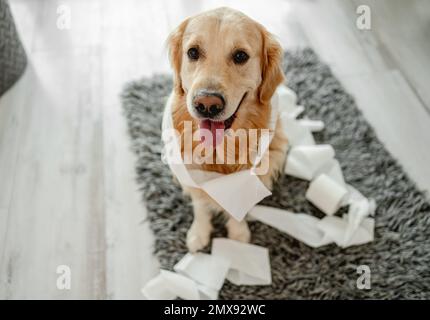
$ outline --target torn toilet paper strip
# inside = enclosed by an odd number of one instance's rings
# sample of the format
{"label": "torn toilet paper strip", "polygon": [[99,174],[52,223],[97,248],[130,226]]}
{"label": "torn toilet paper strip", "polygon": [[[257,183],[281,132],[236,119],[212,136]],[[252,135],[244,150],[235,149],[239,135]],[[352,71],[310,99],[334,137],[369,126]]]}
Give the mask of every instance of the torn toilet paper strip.
{"label": "torn toilet paper strip", "polygon": [[353,228],[353,232],[349,240],[346,235],[349,223],[348,219],[345,214],[342,218],[334,216],[327,216],[322,219],[318,222],[318,228],[327,236],[337,245],[344,248],[354,245],[359,245],[367,243],[373,241],[374,237],[374,218],[367,218],[363,219],[361,223],[355,228]]}
{"label": "torn toilet paper strip", "polygon": [[207,287],[216,291],[220,290],[223,284],[231,263],[230,261],[220,256],[211,255],[203,253],[196,253],[194,254],[188,253],[174,266],[174,270],[178,273],[182,274],[194,280],[204,287]]}
{"label": "torn toilet paper strip", "polygon": [[226,259],[231,263],[227,278],[228,280],[237,285],[271,285],[271,276],[270,263],[268,249],[263,247],[257,246],[252,244],[248,244],[225,238],[214,238],[212,244],[212,255]]}
{"label": "torn toilet paper strip", "polygon": [[[250,174],[249,170],[244,170],[230,174],[214,179],[209,180],[199,186],[218,203],[237,220],[241,221],[252,207],[261,200],[272,193],[268,190],[257,176]],[[227,188],[224,186],[230,186]]]}
{"label": "torn toilet paper strip", "polygon": [[[355,231],[365,218],[369,216],[373,216],[376,208],[376,204],[374,200],[365,198],[359,191],[350,185],[345,185],[348,190],[348,196],[344,200],[344,205],[349,205],[348,213],[347,213],[346,217],[344,216],[348,222],[343,242],[348,243],[353,236]],[[373,236],[373,229],[372,234]]]}
{"label": "torn toilet paper strip", "polygon": [[315,141],[309,128],[301,124],[294,118],[283,112],[280,117],[285,134],[288,138],[288,142],[290,146],[305,145],[315,145]]}
{"label": "torn toilet paper strip", "polygon": [[170,271],[164,270],[160,270],[160,274],[148,282],[142,290],[143,295],[150,300],[170,300],[174,299],[178,297],[182,299],[189,300],[199,300],[200,298],[199,290],[195,281],[184,276]]}
{"label": "torn toilet paper strip", "polygon": [[297,121],[301,123],[299,124],[307,128],[312,132],[318,132],[323,130],[325,126],[323,121],[318,120],[302,119]]}
{"label": "torn toilet paper strip", "polygon": [[289,211],[271,207],[259,206],[254,207],[249,214],[252,218],[271,226],[281,231],[310,246],[315,248],[329,244],[333,242],[340,246],[344,247],[362,244],[373,241],[373,226],[374,220],[371,218],[366,218],[354,231],[350,239],[345,239],[349,221],[346,218],[342,219],[337,217],[327,216],[321,219],[302,213],[294,213]]}
{"label": "torn toilet paper strip", "polygon": [[161,270],[159,275],[154,278],[147,283],[142,290],[143,295],[148,299],[153,300],[168,300],[179,298],[188,300],[205,299],[213,300],[218,298],[218,294],[226,278],[233,283],[239,285],[267,285],[271,284],[271,272],[268,251],[267,249],[256,245],[248,244],[225,238],[214,238],[212,246],[212,254],[198,253],[194,254],[188,253],[174,266],[174,272]]}
{"label": "torn toilet paper strip", "polygon": [[290,114],[293,113],[297,106],[297,96],[295,92],[286,86],[285,85],[281,85],[276,89],[278,102],[282,105],[285,112]]}
{"label": "torn toilet paper strip", "polygon": [[[271,271],[268,250],[262,247],[224,238],[215,238],[212,243],[212,255],[202,253],[192,254],[188,253],[173,267],[177,273],[161,270],[160,274],[146,284],[142,292],[147,299],[168,300],[178,298],[190,300],[203,299],[216,300],[226,277],[231,282],[237,285],[271,285]],[[250,211],[250,216],[281,231],[286,233],[312,247],[319,247],[333,242],[342,247],[367,243],[373,240],[374,218],[364,218],[348,240],[345,236],[350,222],[345,214],[343,218],[328,216],[321,219],[305,214],[297,214],[284,210],[262,206],[256,206]]]}
{"label": "torn toilet paper strip", "polygon": [[149,300],[171,300],[175,299],[179,296],[170,290],[168,283],[165,279],[161,274],[148,281],[141,291],[145,298]]}
{"label": "torn toilet paper strip", "polygon": [[197,287],[199,291],[201,300],[216,300],[218,299],[219,291],[202,285],[197,284]]}

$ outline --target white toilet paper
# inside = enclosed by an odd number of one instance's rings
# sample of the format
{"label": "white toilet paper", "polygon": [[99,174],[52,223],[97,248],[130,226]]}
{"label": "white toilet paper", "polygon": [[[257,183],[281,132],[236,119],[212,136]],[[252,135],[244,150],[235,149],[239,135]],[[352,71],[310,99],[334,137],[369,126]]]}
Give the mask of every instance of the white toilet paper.
{"label": "white toilet paper", "polygon": [[292,118],[286,114],[282,114],[281,117],[282,124],[285,134],[288,138],[288,142],[290,146],[307,145],[315,145],[315,141],[310,130],[306,127],[300,124],[296,119]]}
{"label": "white toilet paper", "polygon": [[201,301],[202,300],[216,300],[218,299],[219,291],[208,287],[197,284],[197,287],[199,291]]}
{"label": "white toilet paper", "polygon": [[188,253],[174,266],[174,270],[178,273],[182,274],[194,280],[200,284],[217,291],[221,289],[230,266],[230,261],[222,257],[201,253],[192,254]]}
{"label": "white toilet paper", "polygon": [[297,97],[296,93],[287,87],[283,85],[280,85],[277,89],[278,99],[279,103],[282,107],[284,112],[291,112],[296,107]]}
{"label": "white toilet paper", "polygon": [[156,277],[148,282],[142,290],[142,292],[147,299],[152,300],[169,300],[174,299],[178,297],[182,299],[189,300],[196,300],[200,299],[200,294],[196,282],[184,276],[170,271],[164,270],[160,270],[160,274]]}
{"label": "white toilet paper", "polygon": [[229,239],[223,238],[214,238],[212,244],[212,255],[221,257],[232,262],[227,277],[228,280],[237,285],[271,285],[271,276],[270,263],[268,249],[266,248]]}
{"label": "white toilet paper", "polygon": [[284,170],[285,174],[296,177],[297,178],[310,181],[313,177],[313,174],[308,165],[300,159],[296,157],[293,155],[289,154],[287,157]]}
{"label": "white toilet paper", "polygon": [[317,170],[315,176],[317,176],[324,173],[338,183],[343,186],[346,187],[346,185],[342,171],[339,162],[335,159],[330,160],[325,166]]}
{"label": "white toilet paper", "polygon": [[318,132],[323,130],[324,128],[324,122],[319,120],[312,120],[306,119],[302,119],[297,121],[303,126],[307,128],[312,132]]}
{"label": "white toilet paper", "polygon": [[178,296],[170,290],[166,281],[160,273],[159,275],[147,282],[147,284],[143,287],[141,291],[145,298],[149,300],[174,300]]}
{"label": "white toilet paper", "polygon": [[374,218],[365,218],[354,230],[350,238],[347,240],[346,233],[348,226],[349,222],[347,217],[340,218],[335,216],[326,216],[318,222],[318,227],[326,234],[339,246],[344,248],[350,246],[355,245],[359,245],[367,243],[373,241],[374,235]]}
{"label": "white toilet paper", "polygon": [[[240,221],[249,209],[249,216],[288,234],[312,247],[319,247],[333,242],[342,247],[363,244],[373,240],[374,219],[367,216],[373,214],[376,206],[375,202],[366,198],[356,189],[345,183],[339,162],[334,158],[335,154],[334,149],[329,145],[316,145],[311,132],[323,130],[324,122],[305,119],[296,119],[305,108],[296,104],[297,98],[294,92],[284,86],[280,86],[272,99],[273,106],[278,105],[283,128],[292,147],[288,155],[285,169],[286,173],[311,182],[306,193],[306,198],[322,211],[328,215],[322,219],[303,213],[295,213],[279,209],[253,205],[270,193],[256,176],[249,177],[251,170],[244,171],[229,175],[223,175],[188,169],[183,163],[177,145],[174,145],[172,158],[178,160],[170,164],[172,170],[182,184],[204,190],[227,211]],[[173,268],[178,273],[162,270],[160,274],[145,285],[141,292],[149,299],[217,299],[219,290],[222,286],[225,278],[237,285],[271,285],[270,261],[267,248],[223,238],[213,239],[211,255],[201,253],[185,255]],[[342,205],[349,205],[348,213],[341,218],[332,216]],[[166,115],[169,111],[167,107],[162,128],[172,127],[171,117]],[[272,108],[270,127],[274,127],[278,114],[277,108]],[[270,140],[260,142],[264,150],[268,149]],[[237,189],[239,193],[231,192]]]}
{"label": "white toilet paper", "polygon": [[[310,246],[315,248],[335,242],[338,246],[345,247],[362,244],[373,241],[374,218],[365,218],[356,226],[351,225],[356,221],[350,221],[348,215],[344,215],[343,218],[332,216],[325,216],[322,220],[308,214],[298,213],[294,213],[289,211],[276,208],[258,205],[250,211],[250,216],[255,219],[261,222],[277,229]],[[348,235],[348,229],[352,232],[351,236]]]}
{"label": "white toilet paper", "polygon": [[251,217],[283,232],[304,243],[309,246],[314,248],[326,245],[332,242],[332,239],[325,234],[318,226],[320,219],[317,218],[308,214],[300,213],[294,213],[289,211],[276,208],[258,205],[251,210],[249,214]]}
{"label": "white toilet paper", "polygon": [[[264,198],[270,195],[271,193],[257,175],[259,162],[255,162],[252,168],[229,174],[218,174],[215,176],[210,172],[188,168],[182,159],[177,136],[174,135],[171,105],[172,102],[171,95],[167,102],[162,121],[163,139],[165,145],[164,158],[177,179],[184,186],[191,187],[203,190],[226,211],[237,220],[241,221],[250,209],[257,203]],[[270,139],[266,139],[266,135],[261,135],[259,145],[259,152],[264,155],[270,144]],[[273,106],[271,116],[271,124],[277,123],[275,120],[278,116],[278,108]],[[275,128],[268,128],[273,131]]]}
{"label": "white toilet paper", "polygon": [[318,208],[325,213],[329,215],[333,215],[340,207],[344,198],[348,192],[346,188],[325,174],[321,174],[311,182],[309,187],[306,193],[306,198]]}

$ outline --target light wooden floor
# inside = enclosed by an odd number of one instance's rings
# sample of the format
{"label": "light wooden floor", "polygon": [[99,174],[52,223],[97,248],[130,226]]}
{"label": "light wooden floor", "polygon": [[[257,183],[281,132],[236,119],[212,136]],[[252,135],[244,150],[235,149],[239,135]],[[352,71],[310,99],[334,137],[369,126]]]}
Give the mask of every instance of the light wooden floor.
{"label": "light wooden floor", "polygon": [[[140,287],[159,270],[152,253],[153,238],[145,221],[145,211],[134,181],[134,158],[129,149],[129,142],[118,96],[124,82],[157,72],[169,72],[164,41],[170,30],[188,15],[210,8],[228,4],[243,11],[263,23],[278,36],[285,48],[309,45],[330,65],[346,87],[356,96],[359,106],[390,151],[398,158],[421,188],[430,190],[430,50],[430,5],[428,1],[385,0],[381,1],[348,0],[247,1],[73,0],[10,0],[30,61],[26,73],[16,86],[0,99],[0,298],[57,298],[62,299],[141,298]],[[360,31],[355,27],[356,5],[367,3],[372,9],[372,31]],[[60,3],[71,5],[72,25],[70,30],[56,29],[57,7]],[[57,290],[57,265],[69,265],[72,273],[72,290]]]}

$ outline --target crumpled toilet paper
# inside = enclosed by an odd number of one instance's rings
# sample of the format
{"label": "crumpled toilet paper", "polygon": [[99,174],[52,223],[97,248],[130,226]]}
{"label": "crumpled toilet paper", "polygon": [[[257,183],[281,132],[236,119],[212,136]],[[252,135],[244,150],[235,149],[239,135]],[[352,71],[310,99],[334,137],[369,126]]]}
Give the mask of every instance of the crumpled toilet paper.
{"label": "crumpled toilet paper", "polygon": [[287,234],[311,247],[317,248],[332,243],[334,243],[341,247],[347,247],[353,245],[358,245],[373,241],[374,218],[364,218],[360,221],[351,222],[345,214],[343,218],[332,216],[327,216],[321,219],[315,217],[304,213],[295,213],[286,210],[258,205],[253,208],[249,214],[252,218],[266,224]]}
{"label": "crumpled toilet paper", "polygon": [[286,162],[285,171],[286,174],[306,180],[310,180],[316,176],[318,170],[326,166],[334,160],[335,152],[331,145],[300,145],[291,148],[288,154]]}
{"label": "crumpled toilet paper", "polygon": [[169,300],[179,298],[189,300],[205,299],[214,300],[218,298],[218,294],[226,278],[231,282],[238,285],[271,285],[271,273],[269,255],[267,248],[262,247],[255,245],[243,243],[234,240],[223,238],[214,238],[212,244],[212,254],[198,253],[194,254],[188,253],[174,266],[174,272],[161,270],[160,274],[148,282],[142,290],[142,294],[148,299],[153,300]]}
{"label": "crumpled toilet paper", "polygon": [[330,243],[333,241],[326,237],[323,231],[318,228],[318,223],[320,219],[304,213],[295,213],[286,210],[258,205],[256,206],[250,211],[249,216],[254,219],[266,224],[287,234],[311,247],[319,247]]}
{"label": "crumpled toilet paper", "polygon": [[290,146],[303,145],[315,145],[315,141],[309,128],[303,125],[295,119],[296,113],[293,117],[287,114],[283,113],[281,116],[281,120],[284,132],[288,139]]}
{"label": "crumpled toilet paper", "polygon": [[346,188],[327,175],[321,174],[311,182],[308,189],[306,193],[306,199],[312,203],[322,211],[328,215],[333,215],[342,206],[342,201],[346,196],[348,192]]}
{"label": "crumpled toilet paper", "polygon": [[[331,145],[316,145],[312,132],[324,130],[323,121],[296,118],[303,112],[304,108],[297,105],[297,98],[294,92],[281,84],[272,99],[272,111],[270,127],[273,131],[278,115],[290,145],[284,173],[310,182],[305,198],[327,215],[321,219],[304,213],[296,213],[276,208],[256,205],[262,199],[271,194],[251,169],[227,175],[215,174],[197,170],[189,170],[183,162],[176,141],[170,144],[170,153],[169,166],[180,182],[184,185],[202,189],[240,222],[249,211],[248,218],[257,220],[281,231],[314,248],[333,243],[341,247],[364,244],[373,241],[375,220],[372,216],[376,207],[374,200],[367,199],[356,189],[345,182],[339,162],[335,158],[335,151]],[[175,272],[162,270],[158,276],[148,282],[141,291],[147,299],[217,299],[218,293],[226,279],[237,285],[271,285],[271,276],[269,254],[267,248],[223,238],[213,239],[211,255],[201,253],[185,255],[174,267]],[[172,127],[170,103],[168,101],[163,119],[163,131]],[[333,215],[343,206],[348,206],[348,212],[341,217]],[[270,139],[260,140],[263,150],[260,159],[270,144]]]}
{"label": "crumpled toilet paper", "polygon": [[214,238],[212,245],[212,255],[224,258],[231,262],[230,271],[228,272],[227,279],[231,282],[237,285],[271,285],[271,280],[270,263],[268,249],[263,247],[258,246],[251,244],[243,243],[229,239],[223,238]]}
{"label": "crumpled toilet paper", "polygon": [[165,270],[161,270],[159,275],[148,282],[142,290],[143,295],[150,300],[171,300],[179,297],[179,298],[187,300],[199,300],[200,298],[199,292],[196,284],[193,280],[186,277],[182,275],[169,271]]}
{"label": "crumpled toilet paper", "polygon": [[[293,141],[286,160],[285,173],[300,179],[311,181],[305,195],[309,201],[328,216],[320,219],[302,214],[295,214],[284,210],[284,215],[277,211],[265,208],[266,214],[262,214],[262,208],[255,207],[250,211],[250,216],[256,219],[264,219],[264,223],[280,228],[282,225],[282,231],[313,247],[334,243],[342,247],[361,244],[373,241],[374,219],[369,217],[373,215],[376,207],[374,200],[367,199],[357,190],[345,182],[339,162],[335,158],[335,151],[331,145],[317,145],[309,138],[313,131],[321,130],[324,126],[307,119],[297,120],[296,118],[281,113],[282,118],[288,120],[283,124],[293,126]],[[349,206],[348,213],[341,218],[332,216],[343,206]],[[288,220],[289,225],[279,220]]]}

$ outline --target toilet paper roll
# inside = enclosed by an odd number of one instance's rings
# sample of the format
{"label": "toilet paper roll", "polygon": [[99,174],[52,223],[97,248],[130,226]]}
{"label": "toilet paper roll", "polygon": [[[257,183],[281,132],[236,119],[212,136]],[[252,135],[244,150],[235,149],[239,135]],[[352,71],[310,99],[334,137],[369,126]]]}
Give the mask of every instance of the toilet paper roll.
{"label": "toilet paper roll", "polygon": [[325,168],[330,171],[334,161],[335,151],[331,145],[314,145],[312,146],[293,146],[288,154],[285,169],[285,173],[292,176],[306,180],[310,180],[321,173],[325,173],[326,171],[321,169]]}
{"label": "toilet paper roll", "polygon": [[306,193],[306,198],[318,208],[326,214],[329,215],[333,215],[340,207],[342,203],[343,198],[347,195],[348,192],[346,188],[325,174],[320,174],[316,179],[311,182],[309,187]]}

